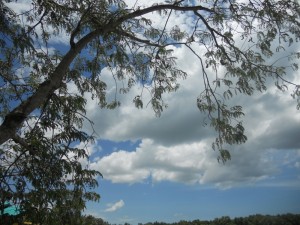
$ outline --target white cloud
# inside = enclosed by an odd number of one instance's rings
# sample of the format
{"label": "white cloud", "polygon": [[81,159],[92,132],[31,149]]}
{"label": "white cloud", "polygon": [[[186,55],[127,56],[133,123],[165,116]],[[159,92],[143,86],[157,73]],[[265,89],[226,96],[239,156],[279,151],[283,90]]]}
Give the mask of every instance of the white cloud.
{"label": "white cloud", "polygon": [[[210,146],[216,135],[212,127],[204,126],[204,122],[208,122],[206,115],[201,114],[196,106],[196,97],[203,89],[201,73],[199,69],[198,62],[186,48],[176,48],[174,52],[178,59],[178,66],[189,73],[188,79],[180,81],[181,87],[176,93],[166,94],[165,99],[169,106],[163,113],[160,119],[156,117],[149,106],[141,110],[135,108],[132,102],[133,97],[140,92],[139,87],[134,87],[128,95],[119,96],[122,102],[122,107],[112,111],[106,110],[97,111],[95,102],[88,99],[88,114],[95,123],[95,129],[101,138],[118,141],[123,140],[142,140],[141,144],[135,151],[129,152],[121,149],[94,162],[91,167],[99,170],[103,173],[104,178],[116,183],[132,183],[143,182],[150,178],[153,182],[166,181],[180,182],[190,184],[214,184],[220,188],[231,187],[237,185],[251,184],[271,177],[277,174],[284,162],[276,161],[276,156],[283,151],[291,152],[289,158],[293,161],[285,160],[294,163],[294,149],[300,149],[300,144],[298,140],[300,116],[296,109],[296,102],[286,93],[282,93],[273,88],[263,93],[256,93],[252,96],[236,96],[227,103],[242,105],[246,114],[244,122],[248,139],[247,143],[240,146],[229,146],[232,156],[232,160],[224,165],[218,163],[216,159],[218,153],[213,151]],[[102,75],[110,85],[109,74],[104,71]],[[289,75],[296,78],[296,71]]]}
{"label": "white cloud", "polygon": [[[191,53],[187,49],[179,48],[175,50],[175,56],[179,58],[178,66],[189,73],[188,79],[179,81],[181,86],[179,90],[175,93],[165,94],[164,98],[169,107],[165,110],[160,118],[156,117],[150,105],[146,106],[150,98],[145,90],[143,97],[145,107],[141,110],[136,108],[132,102],[133,98],[141,92],[141,87],[136,86],[126,95],[118,95],[118,98],[121,102],[121,107],[115,110],[97,110],[98,106],[96,101],[92,101],[89,97],[88,100],[88,115],[95,123],[95,129],[97,134],[102,138],[119,141],[129,139],[136,140],[142,138],[151,138],[158,142],[173,143],[176,141],[179,143],[185,140],[193,140],[201,138],[205,138],[212,130],[203,127],[204,115],[200,114],[196,106],[196,98],[203,89],[203,83],[199,74],[199,69],[196,59],[194,61]],[[112,95],[114,96],[114,82],[111,78],[111,74],[107,70],[103,70],[101,74],[102,79],[107,83]]]}
{"label": "white cloud", "polygon": [[119,201],[115,203],[108,204],[108,208],[104,211],[109,212],[113,212],[118,210],[122,208],[123,206],[124,208],[125,202],[122,200]]}
{"label": "white cloud", "polygon": [[[216,135],[212,127],[204,126],[204,122],[208,122],[206,115],[200,113],[196,106],[196,98],[203,89],[202,77],[199,69],[198,62],[186,48],[176,48],[174,53],[178,60],[178,66],[189,73],[187,80],[180,81],[181,87],[176,93],[166,94],[165,99],[169,106],[163,113],[161,117],[157,118],[149,106],[141,110],[135,108],[132,102],[133,97],[140,92],[139,87],[134,87],[128,95],[119,96],[122,103],[121,107],[115,110],[96,110],[97,104],[88,98],[88,114],[95,123],[95,129],[101,138],[117,141],[124,140],[142,140],[140,146],[134,151],[128,152],[123,149],[114,152],[92,163],[92,168],[102,172],[104,178],[116,183],[131,183],[144,182],[150,178],[152,182],[169,181],[190,184],[213,184],[220,188],[226,188],[238,185],[247,185],[269,179],[279,173],[280,169],[284,162],[276,159],[283,151],[292,153],[283,161],[295,164],[300,157],[296,155],[294,150],[300,149],[300,144],[298,140],[300,116],[296,109],[296,103],[288,93],[282,93],[273,88],[263,93],[256,93],[252,96],[236,96],[227,103],[231,105],[236,104],[242,105],[245,113],[244,124],[248,138],[247,143],[240,146],[229,146],[232,156],[232,160],[224,165],[217,162],[217,153],[211,149],[211,144]],[[109,84],[114,85],[109,77],[109,73],[103,71],[102,76]],[[290,77],[297,77],[297,72],[291,72]]]}
{"label": "white cloud", "polygon": [[30,10],[32,7],[32,3],[31,5],[30,1],[26,0],[22,0],[18,1],[13,1],[6,3],[8,2],[4,2],[4,4],[6,4],[11,10],[12,8],[15,13],[16,11],[16,14],[21,14],[25,12]]}
{"label": "white cloud", "polygon": [[[29,12],[32,10],[33,6],[32,1],[26,0],[20,0],[18,1],[13,1],[6,3],[7,2],[3,2],[18,15],[20,15],[19,20],[23,23],[21,24],[34,25],[38,24],[38,20],[34,20],[31,22],[27,21],[25,17],[23,16],[24,12]],[[60,33],[57,35],[52,35],[49,40],[48,43],[53,44],[62,44],[68,46],[70,37],[64,30],[60,30]],[[42,27],[39,25],[37,25],[35,31],[41,38],[42,34]],[[47,32],[50,34],[56,33],[53,27],[49,25],[47,27]],[[49,51],[50,50],[51,52],[51,48],[47,50]],[[72,15],[75,16],[77,15]]]}
{"label": "white cloud", "polygon": [[252,184],[258,181],[270,178],[278,172],[276,161],[273,159],[274,151],[263,151],[252,149],[247,150],[244,148],[232,150],[232,154],[233,160],[228,162],[224,165],[217,162],[217,153],[211,150],[208,143],[202,142],[197,142],[186,144],[180,144],[168,147],[157,144],[152,140],[148,139],[144,139],[136,150],[132,152],[128,152],[121,150],[104,157],[91,164],[91,168],[101,171],[105,179],[110,180],[115,183],[131,183],[144,182],[151,177],[152,182],[169,181],[190,184],[214,185],[220,188],[226,188],[238,185],[245,185]]}
{"label": "white cloud", "polygon": [[[298,140],[300,116],[295,107],[296,103],[291,98],[288,93],[280,93],[274,88],[270,88],[268,92],[262,93],[257,93],[250,97],[238,96],[229,101],[229,104],[242,104],[246,113],[245,124],[248,140],[246,144],[237,147],[231,146],[232,160],[225,165],[217,163],[217,152],[212,151],[210,145],[216,134],[211,127],[203,127],[204,122],[208,122],[206,115],[201,114],[196,106],[196,98],[203,89],[203,81],[198,59],[186,48],[174,48],[174,56],[178,57],[177,66],[188,73],[188,79],[180,81],[181,86],[177,93],[165,94],[165,100],[169,107],[165,110],[160,118],[156,118],[150,106],[145,106],[150,97],[144,94],[145,108],[141,110],[135,108],[132,102],[135,95],[140,94],[141,87],[136,86],[126,95],[117,95],[122,104],[120,108],[113,110],[100,109],[96,101],[92,101],[89,95],[87,95],[87,115],[95,123],[94,128],[99,137],[113,141],[128,140],[142,140],[141,144],[135,151],[129,152],[121,149],[99,159],[95,159],[90,165],[92,169],[96,169],[103,173],[104,178],[116,183],[131,183],[143,182],[151,177],[152,182],[168,181],[192,184],[213,184],[222,188],[242,184],[253,183],[270,177],[277,173],[283,162],[277,161],[275,156],[281,151],[293,152],[283,160],[299,168],[300,155],[296,155],[291,149],[300,149],[300,144]],[[115,84],[108,70],[102,69],[101,77],[108,85],[108,98],[115,95]],[[188,20],[184,14],[173,14],[169,21],[171,26],[177,23],[188,29]],[[164,26],[165,19],[150,13],[150,16],[154,24]],[[141,0],[137,2],[141,6],[163,1]],[[299,76],[299,72],[292,72],[287,75],[295,80]],[[90,154],[96,151],[91,144],[87,148]],[[202,47],[195,47],[196,52],[203,53]],[[214,77],[214,73],[209,73],[209,77]],[[133,3],[137,1],[127,1]],[[122,201],[118,201],[123,206]],[[109,209],[114,209],[112,205]]]}
{"label": "white cloud", "polygon": [[99,146],[98,141],[94,142],[96,143],[90,142],[81,142],[77,145],[74,147],[81,149],[85,149],[88,156],[90,156],[95,153],[98,152],[102,151],[102,149],[100,145]]}
{"label": "white cloud", "polygon": [[100,159],[99,161],[91,163],[91,168],[100,171],[103,175],[105,179],[109,179],[113,182],[122,183],[135,183],[141,181],[145,179],[149,176],[149,171],[141,169],[137,170],[133,165],[135,160],[138,153],[134,152],[119,151],[111,154]]}

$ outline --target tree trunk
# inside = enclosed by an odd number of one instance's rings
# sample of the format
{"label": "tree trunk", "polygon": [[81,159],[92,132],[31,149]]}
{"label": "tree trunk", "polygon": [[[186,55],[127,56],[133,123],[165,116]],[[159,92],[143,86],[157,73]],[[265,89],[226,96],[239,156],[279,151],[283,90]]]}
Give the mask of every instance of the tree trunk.
{"label": "tree trunk", "polygon": [[0,145],[4,143],[13,137],[14,137],[17,131],[22,125],[26,119],[32,112],[43,104],[61,85],[64,77],[70,65],[74,59],[86,45],[89,42],[103,31],[103,29],[99,30],[90,33],[80,40],[74,47],[70,49],[56,68],[54,72],[50,75],[48,80],[41,83],[34,94],[27,99],[6,115],[4,120],[0,127]]}

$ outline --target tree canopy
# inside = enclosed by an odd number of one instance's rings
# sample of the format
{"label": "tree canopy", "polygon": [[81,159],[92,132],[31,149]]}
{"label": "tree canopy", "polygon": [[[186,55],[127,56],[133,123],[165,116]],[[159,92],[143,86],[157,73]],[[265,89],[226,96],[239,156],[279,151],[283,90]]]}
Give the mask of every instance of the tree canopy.
{"label": "tree canopy", "polygon": [[[102,175],[97,171],[91,170],[85,160],[89,157],[85,147],[79,147],[78,143],[87,143],[94,140],[94,133],[85,133],[82,128],[84,121],[92,122],[86,116],[86,100],[84,96],[87,92],[99,102],[99,107],[113,109],[121,105],[118,99],[107,99],[107,85],[101,77],[101,71],[107,67],[111,72],[111,79],[123,81],[123,87],[116,87],[120,93],[126,94],[135,84],[151,92],[151,99],[143,99],[143,91],[132,100],[136,107],[143,108],[145,102],[151,105],[156,115],[160,115],[166,106],[163,93],[174,92],[179,88],[180,79],[188,77],[187,73],[177,66],[173,52],[174,48],[187,48],[195,55],[201,68],[204,87],[197,97],[197,106],[202,113],[206,113],[211,125],[218,133],[212,147],[220,152],[219,160],[224,161],[230,159],[229,145],[243,143],[247,140],[242,122],[243,111],[242,106],[227,104],[229,99],[238,94],[252,95],[256,91],[264,91],[267,87],[266,83],[272,80],[279,90],[285,91],[289,88],[293,98],[297,99],[299,108],[299,86],[286,78],[286,71],[290,69],[297,70],[300,53],[295,51],[284,57],[285,63],[280,63],[280,54],[300,40],[300,6],[297,0],[206,0],[202,1],[182,0],[164,0],[152,5],[145,3],[141,5],[137,1],[129,7],[123,0],[41,0],[23,1],[29,7],[19,10],[12,7],[9,0],[0,0],[0,159],[0,210],[4,209],[5,202],[10,201],[18,202],[23,210],[31,210],[38,220],[46,220],[49,210],[61,215],[70,209],[69,213],[78,214],[85,206],[87,200],[99,200],[99,195],[91,190],[98,185],[96,178]],[[189,17],[190,24],[169,26],[170,15],[183,13]],[[158,24],[148,18],[151,13],[164,18],[165,24]],[[54,44],[50,40],[67,37],[69,46]],[[76,85],[77,93],[69,91],[69,84]],[[196,46],[204,46],[205,52],[196,52]],[[277,55],[276,60],[269,60]]]}

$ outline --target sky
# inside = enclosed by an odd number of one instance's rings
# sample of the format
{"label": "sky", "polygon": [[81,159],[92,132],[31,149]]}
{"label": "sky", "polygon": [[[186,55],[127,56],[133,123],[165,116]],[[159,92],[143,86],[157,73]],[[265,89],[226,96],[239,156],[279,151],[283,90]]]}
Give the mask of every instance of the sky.
{"label": "sky", "polygon": [[[99,217],[111,223],[120,224],[126,223],[134,224],[158,221],[170,222],[199,219],[208,220],[223,216],[237,217],[255,214],[265,214],[300,213],[300,115],[296,107],[296,101],[290,96],[291,90],[283,93],[275,89],[273,81],[268,81],[268,91],[256,93],[252,96],[235,96],[228,103],[242,105],[245,113],[244,124],[248,141],[244,144],[231,147],[230,151],[232,159],[224,164],[217,162],[218,152],[212,150],[211,144],[216,134],[212,127],[203,125],[208,121],[206,115],[201,113],[196,106],[196,98],[204,88],[198,61],[187,48],[174,48],[174,54],[177,58],[177,65],[188,73],[187,79],[181,80],[179,89],[176,93],[166,94],[165,99],[168,105],[160,117],[156,117],[150,106],[139,109],[135,108],[133,101],[134,96],[141,92],[141,87],[136,86],[126,95],[117,94],[122,106],[114,110],[100,109],[96,101],[87,96],[87,115],[93,122],[97,137],[96,142],[88,145],[90,156],[89,167],[103,173],[103,178],[99,178],[99,187],[95,190],[102,196],[99,202],[89,202],[84,213]],[[108,85],[108,96],[115,96],[115,85],[109,71],[104,69],[101,75]],[[189,19],[183,14],[171,16],[170,25],[177,23],[189,30]],[[288,78],[299,83],[300,71],[289,71]],[[15,9],[28,7],[28,1],[11,2]],[[68,42],[68,36],[52,40],[54,45],[63,45]],[[148,16],[157,24],[162,24],[163,19],[154,14]],[[137,4],[150,5],[158,1],[140,0]],[[300,45],[294,42],[293,50],[300,49]],[[127,0],[129,7],[136,1]],[[193,46],[197,51],[201,52],[201,47]],[[85,129],[92,131],[87,124]],[[70,90],[76,91],[72,84]]]}

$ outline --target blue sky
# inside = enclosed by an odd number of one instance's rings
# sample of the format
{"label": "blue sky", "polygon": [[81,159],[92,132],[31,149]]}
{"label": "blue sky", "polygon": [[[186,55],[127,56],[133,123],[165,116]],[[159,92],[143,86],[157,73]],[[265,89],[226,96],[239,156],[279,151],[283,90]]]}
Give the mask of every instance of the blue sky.
{"label": "blue sky", "polygon": [[[100,186],[98,190],[101,195],[101,199],[99,203],[89,203],[86,213],[100,217],[112,223],[120,224],[126,222],[133,224],[158,221],[171,222],[182,220],[192,220],[197,219],[208,220],[223,216],[237,217],[255,214],[267,214],[300,213],[299,199],[300,201],[299,170],[292,167],[289,165],[279,167],[277,172],[273,176],[254,183],[239,185],[230,188],[226,187],[224,188],[216,187],[214,183],[208,184],[186,184],[168,181],[154,182],[150,177],[139,183],[131,184],[117,183],[113,183],[105,178],[100,180]],[[132,143],[108,144],[106,140],[104,146],[111,148],[115,148],[115,152],[120,147],[131,152],[133,147]],[[279,163],[283,156],[282,152],[273,153],[273,157],[276,158],[273,163]],[[291,154],[297,154],[293,150]],[[229,166],[225,163],[224,167]]]}
{"label": "blue sky", "polygon": [[[102,204],[92,204],[89,207],[90,212],[114,223],[119,223],[128,222],[134,224],[141,222],[158,221],[173,222],[181,220],[210,219],[227,215],[233,217],[245,216],[258,213],[263,214],[273,214],[290,212],[299,213],[299,190],[291,188],[280,188],[252,187],[234,188],[226,190],[220,190],[210,187],[205,188],[201,187],[186,186],[181,184],[176,184],[168,182],[163,182],[155,185],[139,184],[131,186],[125,185],[112,185],[108,182],[102,183]],[[102,205],[106,202],[114,202],[116,198],[123,199],[124,206],[113,212],[105,212],[107,205]]]}
{"label": "blue sky", "polygon": [[[85,213],[100,217],[109,222],[119,224],[126,222],[133,224],[158,221],[172,222],[181,220],[208,219],[224,216],[236,217],[259,213],[263,214],[300,213],[300,115],[296,108],[296,101],[290,97],[290,92],[282,93],[275,88],[273,81],[268,82],[268,91],[250,96],[236,96],[227,103],[242,105],[245,113],[244,124],[248,140],[244,145],[230,146],[232,160],[224,164],[217,163],[218,152],[212,151],[211,144],[216,134],[211,127],[203,125],[208,121],[206,115],[200,113],[196,106],[196,98],[204,88],[198,60],[187,48],[174,48],[174,55],[178,58],[177,65],[189,74],[187,79],[180,81],[180,89],[175,93],[164,95],[169,107],[157,118],[150,106],[140,110],[134,107],[133,98],[141,92],[141,87],[137,85],[125,96],[119,93],[108,69],[103,69],[100,76],[108,85],[108,99],[116,95],[122,106],[114,110],[100,109],[96,100],[92,100],[89,94],[85,96],[87,100],[87,115],[94,123],[97,139],[95,143],[89,143],[87,147],[90,154],[90,162],[81,162],[102,173],[104,178],[99,178],[99,186],[97,190],[102,196],[100,202],[88,204]],[[172,14],[166,29],[177,23],[182,29],[189,29],[189,18],[184,14]],[[69,43],[69,37],[62,33],[61,37],[56,37],[50,41],[52,46],[62,49]],[[20,12],[30,7],[30,1],[23,0],[9,3],[13,9]],[[300,84],[300,71],[289,71],[287,79]],[[163,26],[166,19],[152,13],[149,18],[153,20],[153,25]],[[146,0],[139,0],[137,6],[146,6],[162,1]],[[299,43],[294,43],[287,51],[300,49]],[[73,84],[68,84],[69,92],[78,92]],[[203,52],[203,46],[193,46],[196,52]],[[84,128],[88,132],[93,132],[88,122]],[[128,7],[132,7],[136,1],[127,0]],[[146,92],[143,96],[145,103],[150,99]],[[243,44],[240,39],[236,39],[237,43]],[[208,75],[214,76],[211,70]],[[276,55],[271,61],[276,61]]]}

